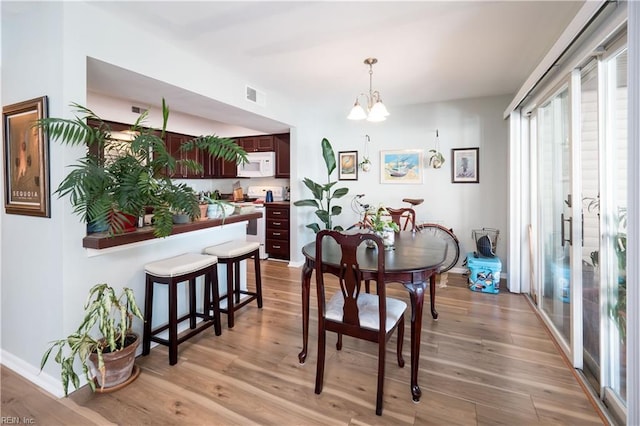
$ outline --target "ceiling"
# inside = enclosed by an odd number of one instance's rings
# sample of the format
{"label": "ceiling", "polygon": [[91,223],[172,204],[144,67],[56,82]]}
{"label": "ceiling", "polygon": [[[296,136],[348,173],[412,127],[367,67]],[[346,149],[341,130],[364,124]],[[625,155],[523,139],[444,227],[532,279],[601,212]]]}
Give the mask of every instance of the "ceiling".
{"label": "ceiling", "polygon": [[[200,2],[143,1],[137,2],[94,2],[95,6],[117,15],[119,19],[130,19],[137,26],[170,38],[174,44],[211,60],[217,65],[241,72],[249,84],[268,94],[275,92],[292,99],[341,108],[346,115],[358,93],[368,91],[369,79],[365,58],[372,56],[380,61],[373,68],[373,90],[379,90],[392,115],[394,106],[498,95],[515,94],[581,7],[584,1],[518,1],[310,2],[296,1],[220,2],[216,1]],[[88,83],[90,89],[99,92],[132,97],[131,86],[140,88],[133,99],[155,105],[158,90],[180,90],[126,71],[96,61],[90,65]],[[206,108],[220,112],[226,107],[195,94],[182,91],[179,99],[171,104],[173,108],[189,113]],[[229,109],[220,117],[226,120],[247,120],[242,111]],[[253,117],[256,121],[253,128],[268,131],[272,123]]]}

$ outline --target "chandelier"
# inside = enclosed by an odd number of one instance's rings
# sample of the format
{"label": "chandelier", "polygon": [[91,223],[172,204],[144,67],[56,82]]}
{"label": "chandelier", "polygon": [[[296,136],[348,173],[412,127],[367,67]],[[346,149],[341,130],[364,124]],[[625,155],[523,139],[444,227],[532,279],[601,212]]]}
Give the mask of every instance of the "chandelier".
{"label": "chandelier", "polygon": [[[369,87],[369,93],[360,93],[356,98],[354,105],[347,118],[351,120],[361,120],[366,118],[368,121],[375,122],[384,121],[389,114],[381,99],[380,92],[372,90],[372,77],[373,73],[372,69],[373,65],[378,62],[376,58],[368,58],[363,61],[364,63],[369,66],[369,78],[370,82]],[[359,100],[362,95],[366,98],[366,111],[361,104]]]}

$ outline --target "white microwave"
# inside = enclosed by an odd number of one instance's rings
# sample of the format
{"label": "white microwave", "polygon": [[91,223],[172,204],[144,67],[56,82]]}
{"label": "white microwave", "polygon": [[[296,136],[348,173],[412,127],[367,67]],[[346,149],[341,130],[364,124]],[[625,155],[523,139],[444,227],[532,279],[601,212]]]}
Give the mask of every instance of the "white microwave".
{"label": "white microwave", "polygon": [[275,152],[251,152],[247,154],[247,163],[237,165],[237,177],[270,177],[275,175]]}

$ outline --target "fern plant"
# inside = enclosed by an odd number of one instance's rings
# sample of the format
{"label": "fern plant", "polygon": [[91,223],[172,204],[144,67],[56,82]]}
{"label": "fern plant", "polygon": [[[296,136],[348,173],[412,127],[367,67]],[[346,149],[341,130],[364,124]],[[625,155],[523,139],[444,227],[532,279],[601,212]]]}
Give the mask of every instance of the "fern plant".
{"label": "fern plant", "polygon": [[[197,195],[191,187],[183,183],[174,183],[169,176],[181,165],[194,172],[202,171],[202,166],[193,160],[173,158],[165,143],[165,135],[169,114],[169,109],[163,98],[162,103],[163,124],[160,131],[144,126],[149,112],[142,113],[128,132],[133,136],[131,142],[125,145],[115,138],[109,125],[89,109],[76,103],[71,104],[77,114],[74,119],[54,118],[45,118],[38,121],[37,125],[47,132],[49,136],[63,144],[72,146],[87,145],[87,154],[76,162],[55,191],[59,197],[68,196],[75,213],[81,216],[86,223],[100,223],[108,225],[109,234],[121,233],[127,220],[125,214],[138,218],[148,209],[153,211],[153,224],[155,237],[164,237],[171,234],[173,227],[173,213],[182,212],[197,218],[200,214]],[[180,150],[184,152],[199,149],[228,161],[247,162],[246,152],[231,139],[210,135],[195,138],[181,145]]]}
{"label": "fern plant", "polygon": [[[329,141],[324,137],[321,142],[323,157],[327,172],[327,184],[319,184],[308,178],[304,178],[303,182],[306,187],[310,189],[314,198],[312,199],[305,199],[294,202],[294,206],[310,206],[316,209],[315,214],[324,225],[324,229],[343,230],[342,226],[334,226],[332,218],[342,213],[342,207],[338,205],[332,205],[332,201],[340,198],[348,193],[348,188],[338,188],[332,191],[337,181],[331,181],[331,175],[336,167],[335,153]],[[305,226],[311,229],[317,234],[320,230],[320,225],[314,222]]]}

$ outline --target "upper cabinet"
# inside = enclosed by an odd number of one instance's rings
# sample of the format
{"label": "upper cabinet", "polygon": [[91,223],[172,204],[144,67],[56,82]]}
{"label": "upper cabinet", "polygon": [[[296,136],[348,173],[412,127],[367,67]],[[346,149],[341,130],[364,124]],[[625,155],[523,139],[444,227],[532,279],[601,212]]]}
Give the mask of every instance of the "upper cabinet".
{"label": "upper cabinet", "polygon": [[290,136],[287,132],[286,134],[281,134],[273,135],[274,145],[276,156],[275,178],[290,178]]}
{"label": "upper cabinet", "polygon": [[[167,132],[165,141],[167,149],[172,156],[178,160],[191,160],[201,164],[205,168],[204,153],[200,150],[182,151],[180,148],[182,144],[187,142],[193,138],[192,136],[170,132]],[[205,170],[202,171],[198,172],[193,171],[188,168],[178,164],[175,171],[171,177],[182,178],[201,178],[205,177]]]}
{"label": "upper cabinet", "polygon": [[275,151],[274,144],[274,135],[260,135],[258,136],[241,137],[236,139],[237,143],[247,152],[270,152]]}

